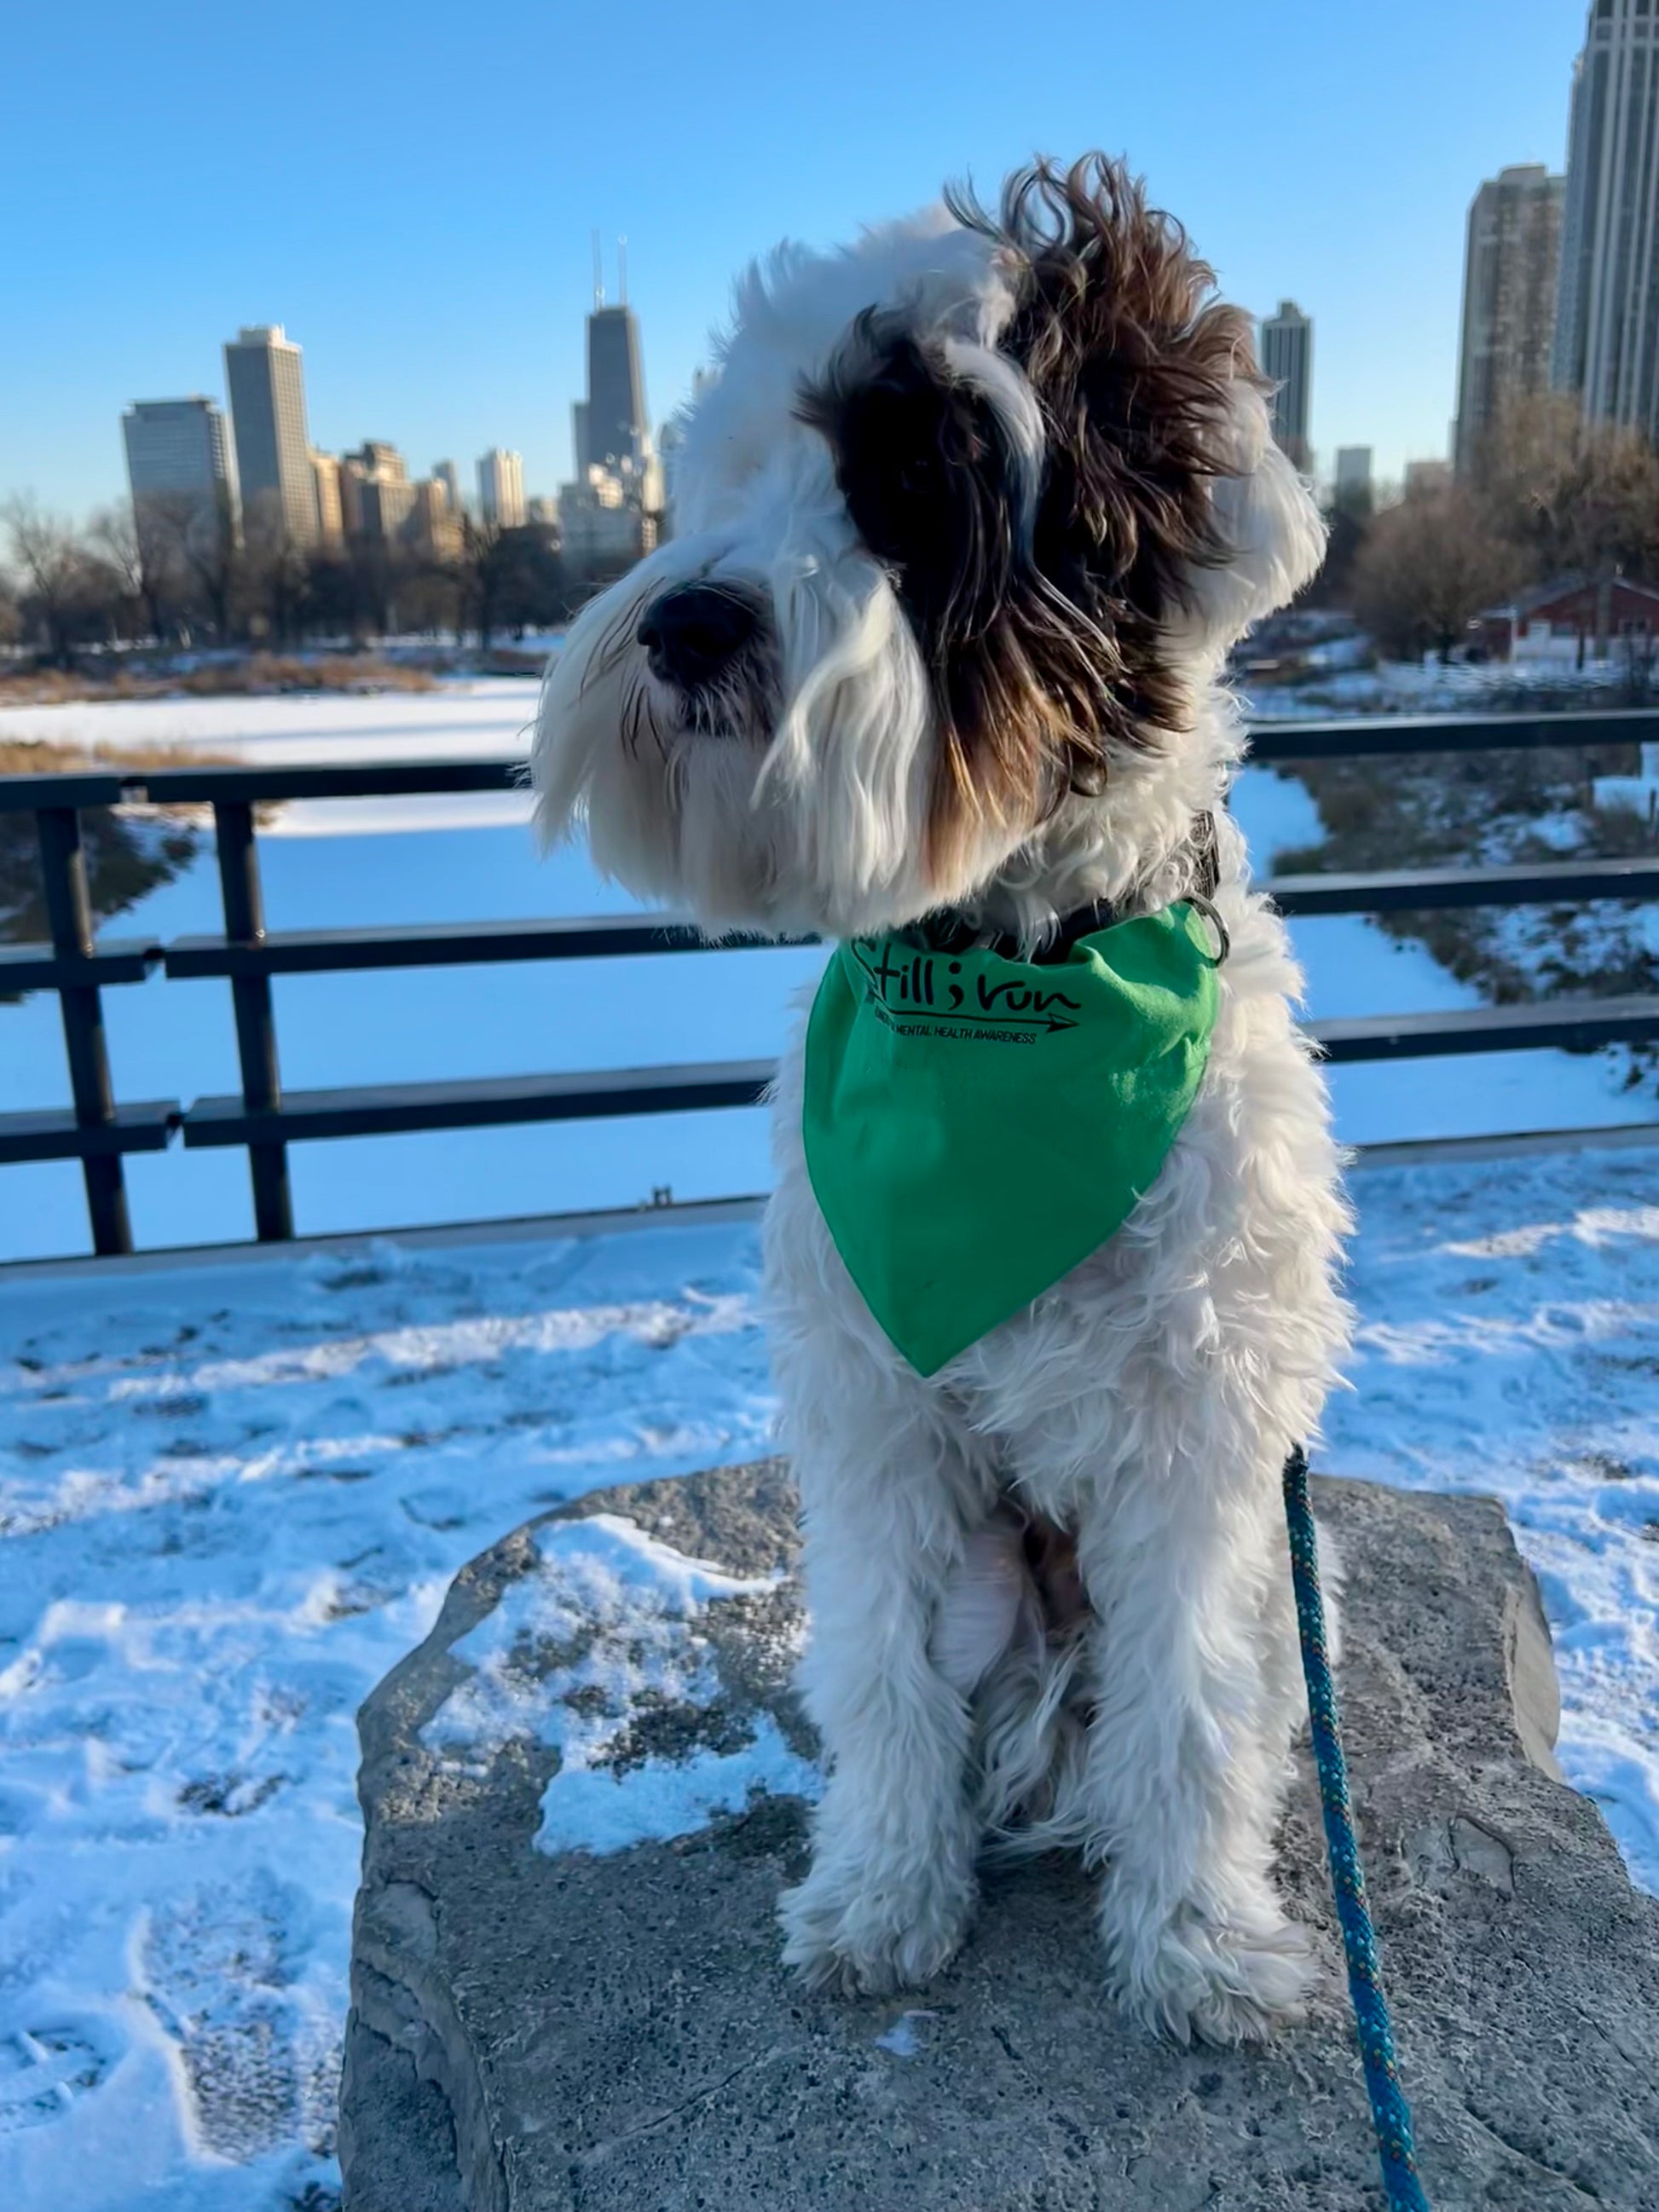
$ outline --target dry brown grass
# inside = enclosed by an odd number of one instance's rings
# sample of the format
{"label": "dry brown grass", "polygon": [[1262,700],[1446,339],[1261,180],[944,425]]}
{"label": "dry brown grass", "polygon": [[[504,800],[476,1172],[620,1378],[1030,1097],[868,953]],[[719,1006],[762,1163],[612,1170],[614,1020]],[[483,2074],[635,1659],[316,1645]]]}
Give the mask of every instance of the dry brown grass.
{"label": "dry brown grass", "polygon": [[162,744],[111,748],[71,744],[48,740],[0,739],[0,775],[58,774],[84,769],[116,769],[134,773],[141,769],[236,764],[229,755]]}
{"label": "dry brown grass", "polygon": [[239,662],[210,665],[179,674],[148,673],[124,668],[106,678],[54,670],[0,672],[0,705],[52,705],[83,702],[143,699],[178,696],[215,696],[327,690],[426,692],[435,687],[429,672],[367,656],[331,655],[312,660],[257,653]]}

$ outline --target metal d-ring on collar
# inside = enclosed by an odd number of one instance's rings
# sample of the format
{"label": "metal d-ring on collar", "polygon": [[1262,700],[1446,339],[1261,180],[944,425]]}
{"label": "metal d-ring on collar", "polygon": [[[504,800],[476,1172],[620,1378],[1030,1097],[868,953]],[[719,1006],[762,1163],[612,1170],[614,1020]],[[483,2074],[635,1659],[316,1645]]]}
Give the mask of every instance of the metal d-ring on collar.
{"label": "metal d-ring on collar", "polygon": [[1231,935],[1213,901],[1219,884],[1218,838],[1214,814],[1207,811],[1195,818],[1190,846],[1195,858],[1194,881],[1185,894],[1185,900],[1209,921],[1217,939],[1216,965],[1223,964],[1231,954]]}

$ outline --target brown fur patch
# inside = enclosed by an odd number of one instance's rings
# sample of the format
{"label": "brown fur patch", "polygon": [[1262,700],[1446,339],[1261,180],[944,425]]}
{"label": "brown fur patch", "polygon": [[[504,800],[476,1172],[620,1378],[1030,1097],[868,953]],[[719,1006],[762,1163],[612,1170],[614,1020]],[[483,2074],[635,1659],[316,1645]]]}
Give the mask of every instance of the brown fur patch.
{"label": "brown fur patch", "polygon": [[1017,578],[997,651],[976,658],[963,708],[949,718],[934,787],[933,836],[942,854],[969,841],[981,821],[1037,820],[1070,789],[1100,790],[1109,779],[1114,750],[1155,746],[1160,732],[1183,727],[1188,706],[1163,647],[1164,624],[1184,604],[1192,570],[1227,557],[1214,532],[1209,484],[1226,470],[1219,434],[1235,379],[1259,380],[1247,318],[1212,298],[1214,272],[1193,252],[1179,223],[1147,206],[1144,188],[1121,165],[1096,154],[1062,171],[1044,161],[1010,178],[994,216],[960,192],[946,195],[954,214],[997,243],[1022,271],[1021,301],[1001,346],[1027,375],[1042,414],[1048,441],[1047,469],[1028,573]]}
{"label": "brown fur patch", "polygon": [[1189,706],[1163,640],[1196,568],[1227,557],[1214,534],[1209,484],[1226,469],[1220,433],[1235,379],[1257,379],[1247,319],[1212,299],[1213,274],[1121,165],[1093,155],[1063,173],[1044,161],[1011,177],[994,216],[962,194],[946,196],[957,219],[992,240],[1019,284],[1018,307],[1000,345],[1030,384],[1046,431],[1042,484],[1029,544],[1018,536],[1020,465],[991,402],[902,312],[872,309],[857,318],[833,361],[799,395],[798,416],[825,436],[853,523],[893,581],[927,666],[941,735],[927,821],[926,866],[942,890],[957,887],[986,830],[1031,830],[1071,792],[1103,790],[1115,755],[1156,746],[1160,732],[1182,728]]}

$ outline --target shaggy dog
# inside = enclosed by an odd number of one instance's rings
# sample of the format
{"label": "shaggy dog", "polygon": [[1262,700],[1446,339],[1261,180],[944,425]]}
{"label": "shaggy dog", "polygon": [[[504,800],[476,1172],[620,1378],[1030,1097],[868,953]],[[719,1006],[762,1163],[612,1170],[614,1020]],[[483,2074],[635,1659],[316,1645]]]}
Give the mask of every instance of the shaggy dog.
{"label": "shaggy dog", "polygon": [[1229,944],[1204,1081],[1158,1177],[1101,1248],[927,1378],[896,1351],[856,1290],[815,1197],[803,1144],[803,1048],[798,1037],[775,1086],[776,1182],[764,1243],[782,1425],[803,1498],[811,1636],[802,1680],[828,1758],[809,1873],[781,1902],[787,1957],[811,1983],[867,1992],[927,1981],[952,1956],[971,1920],[981,1850],[1076,1847],[1100,1873],[1099,1918],[1109,1987],[1139,2021],[1181,2040],[1254,2039],[1296,2012],[1312,1978],[1309,1947],[1275,1894],[1271,1863],[1301,1684],[1279,1477],[1289,1447],[1314,1432],[1348,1322],[1334,1280],[1346,1218],[1323,1087],[1290,1015],[1299,983],[1280,920],[1249,885],[1243,841],[1221,809],[1244,738],[1222,677],[1227,648],[1316,572],[1322,529],[1305,489],[1273,443],[1247,319],[1212,297],[1212,274],[1118,166],[1096,156],[1064,173],[1044,162],[1011,179],[994,215],[964,196],[830,255],[785,245],[741,280],[716,374],[684,419],[672,538],[583,611],[546,684],[534,747],[540,828],[554,838],[583,820],[596,862],[636,893],[688,906],[705,928],[850,939],[915,925],[1038,955],[1084,916],[1154,915],[1192,894]]}

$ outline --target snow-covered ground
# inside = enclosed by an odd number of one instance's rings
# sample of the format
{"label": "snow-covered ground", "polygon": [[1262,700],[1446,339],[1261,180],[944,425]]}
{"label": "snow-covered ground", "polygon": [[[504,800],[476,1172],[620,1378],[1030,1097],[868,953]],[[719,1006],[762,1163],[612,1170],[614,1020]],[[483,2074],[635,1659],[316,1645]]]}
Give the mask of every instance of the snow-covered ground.
{"label": "snow-covered ground", "polygon": [[[275,988],[285,1084],[292,1089],[767,1056],[780,1048],[796,997],[819,971],[818,951],[762,951],[277,979]],[[637,1203],[665,1185],[683,1199],[763,1190],[770,1175],[762,1115],[734,1112],[295,1146],[290,1157],[300,1226],[307,1234]],[[521,795],[334,802],[284,807],[261,842],[268,921],[279,928],[611,912],[632,904],[573,850],[538,861]],[[271,763],[525,750],[536,685],[506,678],[405,695],[150,701],[0,710],[0,736],[121,746],[166,743]],[[1621,1059],[1528,1053],[1338,1069],[1332,1079],[1342,1134],[1354,1143],[1653,1118],[1652,1097],[1621,1089]],[[105,994],[106,1022],[118,1096],[190,1099],[238,1087],[228,985],[156,980]],[[1396,943],[1361,917],[1299,921],[1295,931],[1315,1017],[1455,1007],[1480,1002],[1419,946]],[[143,1246],[239,1239],[252,1233],[246,1161],[236,1153],[174,1148],[127,1164],[137,1236]],[[88,1233],[78,1168],[57,1163],[0,1170],[0,1260],[85,1250]],[[0,1007],[0,1112],[67,1105],[69,1092],[56,1000],[43,994]],[[1275,849],[1316,842],[1322,833],[1304,787],[1264,769],[1243,776],[1233,801],[1264,873]],[[166,939],[222,927],[214,857],[206,846],[194,866],[111,925],[112,935],[146,928]]]}
{"label": "snow-covered ground", "polygon": [[[586,1241],[283,1255],[125,1273],[0,1279],[0,2194],[7,2212],[325,2212],[337,2185],[329,2135],[358,1850],[354,1709],[431,1622],[450,1576],[470,1555],[550,1501],[764,1450],[771,1405],[756,1304],[757,1232],[739,1224],[650,1227]],[[1324,1466],[1396,1483],[1496,1492],[1541,1577],[1563,1679],[1566,1771],[1601,1801],[1637,1880],[1659,1891],[1659,1226],[1651,1150],[1360,1171],[1352,1291],[1363,1321],[1352,1391],[1333,1406]],[[589,1571],[663,1589],[681,1574],[611,1528],[585,1538]],[[722,1802],[723,1778],[696,1778],[702,1808]],[[562,1799],[549,1820],[591,1818]]]}
{"label": "snow-covered ground", "polygon": [[1263,720],[1340,718],[1382,714],[1429,714],[1513,710],[1530,695],[1577,694],[1587,709],[1623,704],[1632,675],[1626,659],[1617,654],[1577,669],[1570,662],[1545,661],[1442,665],[1432,655],[1419,662],[1381,662],[1370,668],[1353,665],[1366,641],[1345,638],[1314,647],[1307,656],[1316,673],[1297,684],[1244,685],[1254,715]]}
{"label": "snow-covered ground", "polygon": [[[416,758],[526,757],[539,685],[532,678],[442,681],[431,692],[362,694],[298,692],[262,696],[192,696],[0,708],[0,741],[44,741],[112,751],[161,745],[266,766]],[[308,837],[420,827],[518,827],[530,817],[527,798],[489,793],[302,804],[282,809],[265,833]]]}

